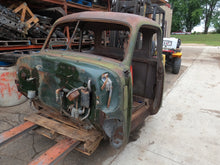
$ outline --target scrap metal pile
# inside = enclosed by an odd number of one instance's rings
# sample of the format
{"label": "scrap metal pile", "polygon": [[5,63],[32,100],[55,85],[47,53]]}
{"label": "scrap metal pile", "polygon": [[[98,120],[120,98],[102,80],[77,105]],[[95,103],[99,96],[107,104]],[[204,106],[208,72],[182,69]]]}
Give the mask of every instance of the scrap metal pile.
{"label": "scrap metal pile", "polygon": [[12,10],[6,8],[0,5],[0,35],[0,39],[17,39],[23,39],[23,38],[25,34],[25,25],[20,21],[19,17],[17,17],[15,13],[12,12]]}
{"label": "scrap metal pile", "polygon": [[[48,34],[52,21],[51,23],[52,18],[47,17],[33,14],[31,10],[28,7],[26,3],[24,3],[19,6],[13,10],[14,9],[3,7],[5,6],[0,5],[0,40],[18,40],[30,38],[46,38]],[[58,37],[62,37],[65,35],[61,32],[57,32],[57,33],[53,35],[57,35]]]}

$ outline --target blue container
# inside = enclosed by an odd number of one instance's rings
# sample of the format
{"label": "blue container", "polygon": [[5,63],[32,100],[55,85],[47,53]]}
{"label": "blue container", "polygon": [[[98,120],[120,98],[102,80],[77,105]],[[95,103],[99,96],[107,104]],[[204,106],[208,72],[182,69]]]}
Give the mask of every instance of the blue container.
{"label": "blue container", "polygon": [[7,62],[1,61],[0,62],[0,66],[6,67],[11,65],[12,64]]}
{"label": "blue container", "polygon": [[92,3],[88,1],[84,0],[65,0],[68,2],[72,2],[77,3],[81,5],[86,5],[84,6],[92,7]]}

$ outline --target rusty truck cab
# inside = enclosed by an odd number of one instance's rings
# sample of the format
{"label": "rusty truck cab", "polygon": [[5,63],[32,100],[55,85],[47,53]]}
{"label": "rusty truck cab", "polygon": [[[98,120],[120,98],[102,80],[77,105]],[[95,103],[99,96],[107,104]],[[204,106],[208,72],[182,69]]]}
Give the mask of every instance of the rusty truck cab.
{"label": "rusty truck cab", "polygon": [[[142,124],[147,116],[156,114],[161,106],[163,89],[164,72],[162,62],[162,40],[161,29],[157,23],[149,19],[139,16],[130,14],[109,12],[82,12],[63,17],[56,21],[39,55],[34,55],[27,58],[20,58],[18,61],[18,78],[20,83],[19,90],[27,96],[29,90],[36,91],[36,96],[32,99],[36,108],[42,108],[46,107],[63,112],[64,115],[69,116],[71,120],[79,121],[81,123],[86,123],[96,129],[101,131],[109,137],[111,144],[115,147],[120,147],[127,142],[131,131],[133,131]],[[56,28],[66,29],[68,26],[71,38],[62,40],[52,39],[56,32]],[[27,90],[22,83],[30,85]],[[30,78],[33,72],[36,78]],[[91,44],[86,44],[90,38]],[[29,72],[26,70],[33,70]]]}

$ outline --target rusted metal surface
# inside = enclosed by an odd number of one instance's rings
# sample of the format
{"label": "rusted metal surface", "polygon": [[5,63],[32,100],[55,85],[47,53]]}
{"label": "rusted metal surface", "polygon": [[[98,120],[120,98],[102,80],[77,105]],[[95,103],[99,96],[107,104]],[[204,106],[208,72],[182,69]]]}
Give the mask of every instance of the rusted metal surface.
{"label": "rusted metal surface", "polygon": [[[38,18],[34,15],[26,3],[23,3],[14,10],[4,7],[0,5],[0,29],[2,33],[0,35],[0,39],[12,40],[12,39],[16,40],[21,39],[19,40],[24,39],[30,37],[40,37],[45,38],[47,35],[46,28],[43,28],[37,24],[40,23]],[[20,19],[19,17],[20,14]]]}
{"label": "rusted metal surface", "polygon": [[131,123],[131,132],[135,131],[135,129],[139,127],[141,125],[142,125],[146,117],[150,115],[150,110],[149,112],[148,107],[144,106],[141,106],[143,107],[139,109],[132,114]]}
{"label": "rusted metal surface", "polygon": [[12,12],[12,10],[0,5],[0,32],[1,30],[0,38],[9,39],[7,40],[15,39],[17,38],[22,39],[21,35],[25,35],[25,24],[20,23],[20,21],[16,14]]}
{"label": "rusted metal surface", "polygon": [[78,145],[79,145],[80,142],[76,140],[67,138],[64,139],[59,141],[59,142],[44,153],[41,156],[29,163],[29,165],[50,165],[55,164],[61,160],[63,158]]}
{"label": "rusted metal surface", "polygon": [[[57,20],[53,26],[51,31],[49,35],[51,35],[54,28],[59,24],[70,22],[75,20],[90,21],[104,22],[113,23],[123,24],[128,26],[134,30],[137,28],[139,28],[139,26],[144,24],[147,25],[154,26],[158,28],[160,28],[158,24],[151,19],[150,19],[136,15],[124,13],[110,12],[101,12],[98,11],[94,12],[82,12],[69,15],[68,15]],[[43,47],[44,49],[49,40],[49,38],[47,39]],[[134,37],[130,38],[133,39],[133,38]],[[130,44],[129,48],[131,46]]]}
{"label": "rusted metal surface", "polygon": [[61,18],[56,21],[55,26],[58,24],[66,22],[71,22],[71,21],[76,19],[83,20],[94,20],[98,22],[113,22],[121,24],[127,24],[125,25],[135,26],[141,23],[142,23],[155,26],[158,27],[158,24],[151,19],[132,14],[123,13],[111,12],[103,12],[98,11],[94,12],[82,12],[69,15],[66,16]]}
{"label": "rusted metal surface", "polygon": [[68,100],[71,101],[75,100],[78,96],[79,97],[80,94],[79,94],[78,90],[74,90],[76,91],[71,91],[73,92],[69,93],[69,95],[67,95]]}
{"label": "rusted metal surface", "polygon": [[[66,16],[56,21],[39,55],[35,55],[21,58],[17,61],[19,83],[23,84],[19,88],[25,95],[30,91],[36,91],[36,96],[33,100],[37,108],[41,109],[47,107],[62,114],[80,125],[82,124],[88,130],[94,127],[96,130],[100,130],[100,136],[104,134],[108,136],[112,145],[117,148],[127,143],[131,129],[135,129],[145,118],[149,114],[155,114],[159,109],[161,105],[163,89],[163,66],[161,61],[162,45],[162,34],[159,25],[151,20],[135,15],[109,12],[83,12]],[[94,38],[94,47],[83,49],[81,43],[78,47],[66,46],[70,49],[60,50],[51,48],[47,45],[54,45],[50,38],[55,29],[65,27],[69,24],[71,31],[71,40],[75,35],[79,37],[80,44],[83,39],[85,30],[85,35],[92,35],[91,38]],[[92,138],[95,142],[97,136],[93,138],[90,133],[86,136],[81,136],[72,128],[68,131],[63,128],[62,130],[57,130],[57,123],[53,122],[44,122],[38,121],[39,117],[33,116],[28,120],[36,122],[40,125],[50,129],[54,130],[60,134],[85,142],[85,147]],[[110,38],[108,42],[102,40],[104,35],[106,40],[108,31],[112,32],[116,31],[120,34],[121,38],[111,46],[112,42]],[[133,94],[139,96],[135,101],[139,103],[150,99],[149,105],[137,107],[132,115]],[[137,39],[140,32],[142,36],[142,43]],[[157,42],[156,49],[153,45],[153,42]],[[138,48],[134,47],[138,42]]]}
{"label": "rusted metal surface", "polygon": [[26,122],[18,126],[7,131],[0,134],[0,146],[9,142],[29,131],[39,126],[35,125],[37,124],[27,121],[29,122]]}

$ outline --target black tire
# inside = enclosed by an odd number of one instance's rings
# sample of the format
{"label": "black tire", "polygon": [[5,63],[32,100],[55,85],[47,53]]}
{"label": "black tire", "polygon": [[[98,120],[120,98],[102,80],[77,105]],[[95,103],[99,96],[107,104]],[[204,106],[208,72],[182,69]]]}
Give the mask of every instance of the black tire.
{"label": "black tire", "polygon": [[172,73],[177,74],[178,74],[180,69],[181,63],[181,58],[175,57],[173,60]]}
{"label": "black tire", "polygon": [[180,38],[179,40],[178,38],[177,48],[180,48],[181,42]]}

